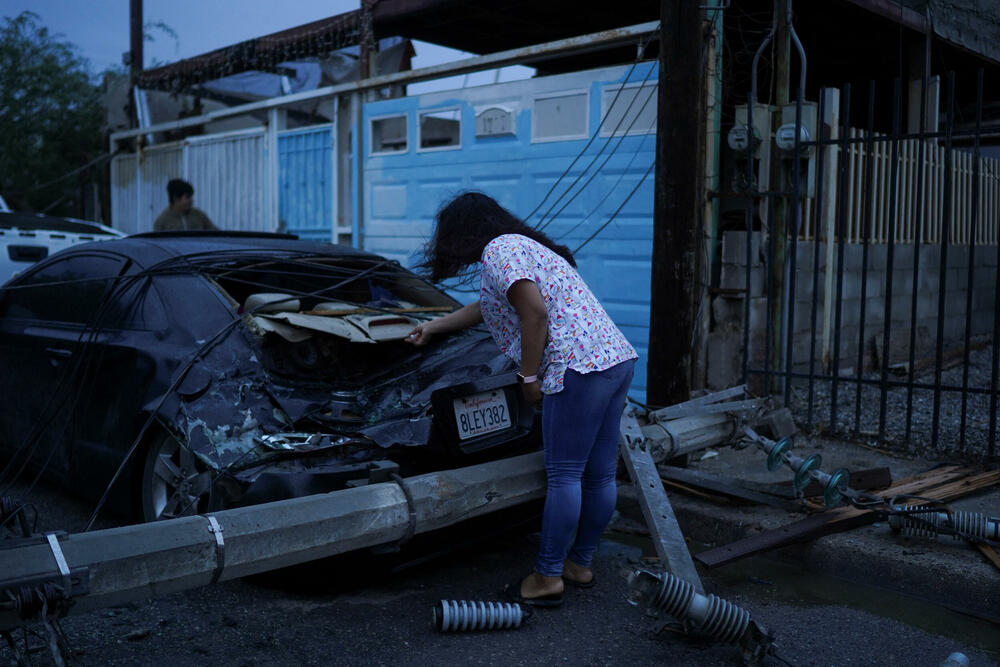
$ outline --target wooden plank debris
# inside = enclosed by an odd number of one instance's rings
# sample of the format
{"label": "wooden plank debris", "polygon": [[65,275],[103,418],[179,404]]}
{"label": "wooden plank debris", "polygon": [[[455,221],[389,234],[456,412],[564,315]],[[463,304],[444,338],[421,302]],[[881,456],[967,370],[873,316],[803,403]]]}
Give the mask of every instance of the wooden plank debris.
{"label": "wooden plank debris", "polygon": [[797,504],[774,496],[747,488],[740,479],[695,470],[663,465],[659,467],[660,476],[666,484],[681,486],[691,486],[716,493],[731,498],[735,498],[753,503],[763,504],[785,510],[792,511],[800,508]]}
{"label": "wooden plank debris", "polygon": [[[877,514],[869,510],[847,506],[817,515],[725,545],[701,552],[694,558],[709,568],[726,564],[752,554],[800,541],[809,540],[828,534],[845,530],[876,521]],[[901,480],[887,489],[881,495],[886,498],[909,494],[946,502],[1000,482],[1000,470],[984,472],[975,467],[946,466]]]}

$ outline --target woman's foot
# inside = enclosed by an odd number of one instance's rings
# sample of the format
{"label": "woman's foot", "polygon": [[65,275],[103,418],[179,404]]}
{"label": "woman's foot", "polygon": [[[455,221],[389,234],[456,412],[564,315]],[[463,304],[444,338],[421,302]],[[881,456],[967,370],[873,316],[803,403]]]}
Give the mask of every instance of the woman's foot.
{"label": "woman's foot", "polygon": [[589,587],[594,585],[594,576],[592,570],[567,558],[564,563],[563,578],[566,582],[579,587]]}
{"label": "woman's foot", "polygon": [[532,572],[526,578],[510,583],[505,590],[505,595],[509,600],[520,603],[539,606],[557,606],[561,604],[564,587],[562,577],[554,577],[544,576],[536,572]]}
{"label": "woman's foot", "polygon": [[557,596],[562,594],[564,590],[564,586],[562,577],[556,576],[555,577],[545,576],[534,571],[521,581],[520,592],[523,598],[528,599],[550,596]]}

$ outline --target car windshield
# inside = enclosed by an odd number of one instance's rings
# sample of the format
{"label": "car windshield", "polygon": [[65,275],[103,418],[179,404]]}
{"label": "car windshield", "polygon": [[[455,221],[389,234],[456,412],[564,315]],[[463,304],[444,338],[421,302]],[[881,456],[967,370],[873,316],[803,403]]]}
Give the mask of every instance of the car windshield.
{"label": "car windshield", "polygon": [[276,293],[294,296],[298,301],[296,310],[307,311],[331,302],[353,306],[388,310],[409,307],[438,307],[449,310],[456,305],[455,301],[423,280],[390,261],[379,258],[354,257],[350,258],[333,258],[326,256],[305,256],[288,258],[258,257],[218,263],[203,268],[234,302],[244,307],[251,295],[263,293]]}

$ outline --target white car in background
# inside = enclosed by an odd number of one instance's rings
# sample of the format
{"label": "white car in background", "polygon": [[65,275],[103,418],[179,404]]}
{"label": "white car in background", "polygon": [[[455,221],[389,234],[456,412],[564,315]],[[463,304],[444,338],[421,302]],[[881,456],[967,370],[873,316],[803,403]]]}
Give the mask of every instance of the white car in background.
{"label": "white car in background", "polygon": [[0,196],[0,285],[34,263],[62,249],[81,243],[108,240],[125,236],[121,232],[95,222],[40,214],[11,211],[4,200]]}

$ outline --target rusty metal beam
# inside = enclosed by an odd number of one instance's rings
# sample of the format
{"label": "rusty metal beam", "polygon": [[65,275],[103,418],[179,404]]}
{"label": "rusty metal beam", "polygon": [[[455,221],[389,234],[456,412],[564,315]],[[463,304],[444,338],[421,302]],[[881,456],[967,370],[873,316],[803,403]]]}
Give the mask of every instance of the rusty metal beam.
{"label": "rusty metal beam", "polygon": [[923,34],[929,32],[929,24],[925,16],[914,10],[904,6],[897,0],[846,0],[848,2],[905,27]]}
{"label": "rusty metal beam", "polygon": [[174,90],[249,70],[269,69],[290,59],[322,55],[344,47],[358,44],[361,19],[361,9],[349,12],[245,41],[143,72],[137,81],[141,87],[149,89]]}
{"label": "rusty metal beam", "polygon": [[199,116],[161,123],[143,129],[114,132],[110,139],[113,150],[117,141],[149,132],[163,132],[206,123],[226,117],[238,116],[266,109],[287,107],[302,102],[400,84],[413,83],[519,64],[526,64],[551,57],[596,51],[630,43],[657,33],[657,22],[650,22],[556,41],[418,69],[373,77],[367,79],[330,86],[218,110]]}

